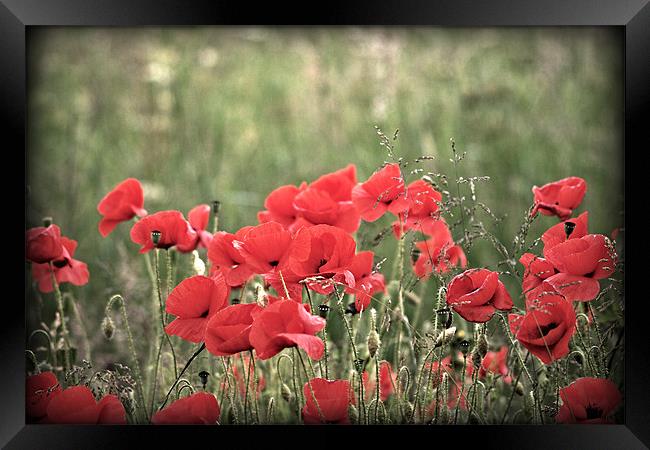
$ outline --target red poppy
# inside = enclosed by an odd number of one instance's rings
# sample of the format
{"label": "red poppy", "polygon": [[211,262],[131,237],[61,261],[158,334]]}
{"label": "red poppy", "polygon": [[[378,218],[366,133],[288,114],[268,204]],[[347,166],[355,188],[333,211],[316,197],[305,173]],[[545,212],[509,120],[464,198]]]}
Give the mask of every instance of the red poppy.
{"label": "red poppy", "polygon": [[304,399],[306,403],[302,410],[303,419],[305,424],[349,424],[348,408],[352,401],[351,388],[349,381],[345,380],[336,380],[332,381],[321,378],[313,378],[303,386]]}
{"label": "red poppy", "polygon": [[254,227],[248,226],[242,228],[234,234],[223,232],[216,232],[209,244],[207,254],[208,258],[212,263],[211,274],[222,273],[228,285],[232,287],[241,286],[255,273],[245,264],[245,258],[233,244],[234,240],[242,241],[249,230]]}
{"label": "red poppy", "polygon": [[369,222],[373,222],[380,218],[387,211],[396,215],[407,210],[409,206],[409,202],[406,197],[406,191],[403,177],[400,168],[398,164],[393,163],[386,165],[382,168],[374,173],[367,181],[354,187],[352,191],[352,200],[357,207],[362,219]]}
{"label": "red poppy", "polygon": [[[318,225],[308,228],[303,228],[296,235],[290,251],[287,265],[290,272],[302,279],[317,276],[343,283],[350,287],[355,287],[355,277],[348,268],[353,261],[355,256],[356,243],[352,237],[339,228],[327,225]],[[334,287],[326,281],[316,281],[308,283],[308,287],[323,294],[330,294]]]}
{"label": "red poppy", "polygon": [[356,311],[360,312],[368,308],[371,302],[371,297],[375,292],[386,292],[384,276],[380,273],[373,271],[373,265],[374,253],[370,251],[364,251],[358,253],[354,258],[348,269],[354,275],[355,283],[353,288],[347,287],[345,292],[355,294],[355,307]]}
{"label": "red poppy", "polygon": [[209,244],[212,239],[212,233],[208,232],[207,229],[209,222],[211,210],[210,206],[206,204],[201,204],[188,211],[188,220],[191,226],[198,235],[196,245],[203,248],[208,248]]}
{"label": "red poppy", "polygon": [[275,222],[280,223],[286,229],[296,221],[298,214],[293,204],[295,197],[301,190],[306,188],[306,183],[302,183],[300,187],[292,185],[287,185],[281,186],[272,191],[266,198],[264,203],[265,211],[258,212],[258,220],[260,223]]}
{"label": "red poppy", "polygon": [[249,304],[237,304],[228,306],[214,314],[208,322],[205,334],[205,342],[208,351],[214,355],[221,356],[227,356],[236,354],[253,348],[250,342],[249,337],[253,321],[253,315],[263,309],[255,303]]}
{"label": "red poppy", "polygon": [[[382,361],[380,364],[379,377],[380,383],[379,387],[380,393],[380,401],[385,402],[394,392],[394,386],[397,382],[397,374],[392,369],[392,367],[388,361]],[[371,401],[376,395],[376,379],[369,379],[368,371],[364,371],[362,374],[366,401]],[[355,405],[356,403],[354,399],[352,401]]]}
{"label": "red poppy", "polygon": [[220,407],[216,397],[211,393],[199,391],[191,395],[175,401],[165,408],[157,412],[153,415],[151,420],[152,424],[159,425],[188,424],[209,425],[216,424],[220,416]]}
{"label": "red poppy", "polygon": [[558,294],[548,293],[538,297],[534,306],[530,305],[525,315],[509,314],[509,322],[511,331],[517,340],[534,355],[538,357],[544,364],[549,364],[566,356],[569,352],[569,342],[576,329],[576,316],[571,303]]}
{"label": "red poppy", "polygon": [[502,346],[498,352],[492,351],[488,351],[482,360],[478,375],[480,379],[486,378],[485,377],[488,372],[501,375],[504,382],[510,384],[512,380],[507,364],[508,346]]}
{"label": "red poppy", "polygon": [[555,268],[559,273],[544,280],[570,301],[590,301],[596,297],[600,289],[598,280],[610,276],[614,271],[617,260],[617,256],[610,239],[603,235],[590,234],[577,239],[570,239],[551,248],[545,252],[546,258]]}
{"label": "red poppy", "polygon": [[126,424],[126,411],[116,395],[107,395],[97,402],[91,390],[85,386],[73,386],[62,391],[57,395],[52,398],[47,406],[47,423],[66,424]]}
{"label": "red poppy", "polygon": [[530,253],[524,253],[518,261],[524,266],[524,272],[522,286],[523,291],[526,297],[537,297],[538,293],[538,288],[542,286],[543,281],[556,274],[556,270],[551,263],[543,258],[538,257]]}
{"label": "red poppy", "polygon": [[142,217],[146,215],[147,211],[143,209],[144,199],[142,187],[139,181],[134,178],[128,178],[120,183],[101,200],[97,207],[98,212],[103,216],[99,223],[99,230],[103,237],[105,237],[112,232],[115,227],[121,222],[127,221],[136,216]]}
{"label": "red poppy", "polygon": [[259,358],[265,360],[277,354],[285,348],[298,346],[304,350],[311,359],[317,360],[322,357],[324,349],[323,341],[315,335],[325,327],[325,319],[311,314],[300,303],[289,300],[280,300],[268,306],[254,316],[254,320],[250,332],[250,343],[256,351]]}
{"label": "red poppy", "polygon": [[176,335],[188,341],[196,343],[204,341],[207,325],[210,318],[227,305],[230,290],[221,275],[213,278],[197,275],[184,280],[173,289],[166,301],[166,312],[178,316],[164,328],[169,335]]}
{"label": "red poppy", "polygon": [[319,224],[325,224],[334,226],[340,228],[349,233],[353,233],[359,228],[360,220],[360,216],[354,203],[350,200],[344,201],[336,201],[327,191],[310,186],[296,195],[294,199],[294,208],[303,220],[293,224],[289,228],[292,232],[296,232],[302,227]]}
{"label": "red poppy", "polygon": [[[145,253],[151,250],[155,247],[162,249],[168,249],[174,246],[181,252],[191,252],[195,247],[197,238],[197,234],[189,223],[184,218],[182,213],[178,211],[162,211],[146,216],[134,224],[130,232],[131,240],[141,246],[140,253]],[[158,245],[154,245],[152,238],[152,232],[158,231],[160,234]]]}
{"label": "red poppy", "polygon": [[[461,372],[463,361],[462,353],[458,352],[457,351],[455,360],[452,361],[451,355],[444,358],[438,364],[438,361],[428,362],[425,364],[425,368],[429,370],[431,382],[435,388],[442,382],[444,372],[452,379],[457,379],[458,377],[456,372]],[[471,378],[474,370],[473,365],[469,363],[469,357],[465,367],[465,378]]]}
{"label": "red poppy", "polygon": [[413,266],[414,271],[419,278],[423,278],[428,277],[435,270],[439,273],[444,273],[448,272],[451,266],[460,266],[465,268],[467,264],[467,259],[461,247],[454,244],[451,234],[445,222],[441,219],[429,223],[427,226],[428,231],[431,237],[425,241],[420,241],[415,243],[418,252],[418,256]]}
{"label": "red poppy", "polygon": [[614,383],[607,379],[584,377],[576,380],[567,387],[560,389],[559,394],[563,403],[555,418],[557,423],[580,424],[612,423],[611,415],[615,412],[622,400],[622,395]]}
{"label": "red poppy", "polygon": [[439,220],[439,215],[436,215],[438,208],[438,204],[443,196],[428,183],[422,180],[416,180],[407,187],[407,192],[406,196],[409,206],[407,211],[403,212],[398,215],[399,220],[393,223],[393,232],[398,239],[401,235],[402,231],[413,230],[419,231],[425,234],[433,234],[433,231],[429,228]]}
{"label": "red poppy", "polygon": [[285,261],[292,240],[291,233],[283,228],[282,225],[276,222],[267,222],[249,229],[241,240],[233,240],[233,246],[245,259],[246,264],[256,273],[263,274],[268,273],[273,271]]}
{"label": "red poppy", "polygon": [[489,321],[496,310],[510,310],[513,306],[513,302],[503,283],[498,278],[498,273],[485,269],[470,269],[456,276],[450,282],[446,296],[447,304],[466,320],[472,322],[481,323]]}
{"label": "red poppy", "polygon": [[61,258],[63,251],[63,246],[61,242],[61,235],[60,228],[56,225],[52,224],[47,227],[38,227],[32,228],[26,231],[26,259],[34,263],[43,264]]}
{"label": "red poppy", "polygon": [[[78,286],[87,284],[89,279],[89,272],[86,263],[75,259],[73,257],[77,247],[77,241],[61,236],[60,241],[63,247],[63,251],[60,258],[53,261],[52,264],[55,277],[58,284],[69,283]],[[32,264],[32,278],[38,282],[38,289],[45,294],[53,291],[52,277],[50,268],[49,264]]]}
{"label": "red poppy", "polygon": [[53,372],[42,372],[42,373],[28,377],[26,383],[26,414],[28,422],[39,422],[47,419],[47,407],[51,399],[60,393],[62,389],[56,377]]}
{"label": "red poppy", "polygon": [[[246,396],[246,379],[248,379],[248,392],[256,392],[258,399],[266,386],[266,382],[264,377],[257,369],[253,373],[253,367],[257,368],[256,364],[250,364],[250,356],[244,356],[243,360],[244,368],[241,373],[236,362],[232,366],[232,373],[235,380],[241,396]],[[257,377],[257,389],[255,389],[255,377]]]}
{"label": "red poppy", "polygon": [[564,179],[546,184],[541,187],[535,186],[531,189],[534,195],[535,206],[532,215],[534,215],[539,211],[545,215],[555,215],[564,220],[571,216],[573,210],[579,206],[586,192],[587,186],[584,179],[577,177],[569,177]]}
{"label": "red poppy", "polygon": [[576,218],[568,219],[551,227],[545,232],[543,234],[541,238],[544,245],[543,253],[546,258],[547,251],[559,244],[563,243],[568,240],[582,238],[588,234],[588,213],[586,210]]}

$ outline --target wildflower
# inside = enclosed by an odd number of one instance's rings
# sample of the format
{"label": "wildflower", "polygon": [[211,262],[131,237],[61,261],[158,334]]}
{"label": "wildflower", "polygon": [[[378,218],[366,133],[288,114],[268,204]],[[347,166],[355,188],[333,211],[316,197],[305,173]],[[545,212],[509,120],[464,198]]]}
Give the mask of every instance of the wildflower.
{"label": "wildflower", "polygon": [[193,250],[197,247],[208,248],[209,244],[212,239],[212,234],[206,230],[209,222],[211,211],[210,205],[206,204],[200,204],[188,212],[188,220],[191,226],[197,234],[197,238],[195,248]]}
{"label": "wildflower", "polygon": [[449,284],[446,296],[447,305],[454,309],[457,313],[467,321],[479,323],[488,322],[496,310],[508,310],[512,308],[513,304],[510,296],[502,282],[498,278],[498,273],[483,269],[470,269],[453,278]]}
{"label": "wildflower", "polygon": [[445,222],[441,219],[429,223],[427,229],[431,237],[425,241],[420,241],[415,243],[417,251],[416,257],[413,267],[414,271],[419,278],[424,278],[429,276],[434,270],[439,273],[444,273],[448,272],[451,266],[457,266],[466,267],[467,263],[466,257],[461,247],[454,244],[451,234]]}
{"label": "wildflower", "polygon": [[374,253],[370,251],[364,251],[355,255],[348,269],[353,275],[355,280],[355,284],[353,288],[347,287],[345,291],[348,293],[355,294],[355,307],[356,311],[360,312],[368,308],[371,302],[371,296],[377,292],[386,292],[384,276],[380,273],[373,271],[373,265]]}
{"label": "wildflower", "polygon": [[65,424],[126,424],[126,411],[116,395],[106,395],[98,403],[91,390],[85,386],[74,386],[61,391],[61,392],[50,399],[46,409],[47,413],[46,423]]}
{"label": "wildflower", "polygon": [[242,286],[254,273],[252,269],[245,263],[245,259],[239,250],[234,247],[233,243],[235,240],[242,241],[249,230],[254,227],[247,226],[242,228],[234,234],[223,232],[216,232],[208,246],[207,256],[212,264],[211,270],[211,274],[221,273],[229,286],[234,287]]}
{"label": "wildflower", "polygon": [[101,200],[97,207],[98,212],[103,216],[99,223],[99,230],[103,237],[105,237],[112,232],[119,223],[130,220],[135,216],[141,217],[146,216],[147,212],[143,207],[144,203],[144,199],[142,187],[139,181],[134,178],[128,178],[120,183]]}
{"label": "wildflower", "polygon": [[153,415],[151,420],[154,425],[188,424],[215,425],[219,419],[221,410],[216,397],[212,394],[204,391],[201,391],[175,401],[165,408],[157,412]]}
{"label": "wildflower", "polygon": [[561,180],[549,183],[541,187],[534,186],[532,189],[534,196],[535,206],[531,215],[535,215],[538,211],[545,215],[556,215],[562,220],[566,220],[580,204],[586,192],[587,186],[584,179],[577,177],[569,177]]}
{"label": "wildflower", "polygon": [[428,183],[422,180],[417,180],[408,185],[406,197],[409,205],[407,210],[398,214],[398,221],[394,222],[392,226],[395,236],[400,239],[402,231],[413,230],[419,231],[425,234],[433,234],[431,228],[440,218],[435,216],[438,211],[438,204],[443,196]]}
{"label": "wildflower", "polygon": [[[186,221],[181,212],[172,210],[170,211],[162,211],[146,216],[133,225],[130,234],[132,241],[142,246],[139,253],[145,253],[155,248],[168,249],[175,246],[181,252],[191,252],[196,246],[197,234],[189,223]],[[155,245],[151,235],[155,232],[159,232],[159,240]]]}
{"label": "wildflower", "polygon": [[40,264],[44,264],[57,259],[61,257],[64,249],[61,240],[61,233],[60,228],[56,225],[52,224],[46,227],[37,227],[27,230],[26,235],[26,259],[34,263]]}
{"label": "wildflower", "polygon": [[250,342],[249,337],[253,321],[253,315],[258,312],[262,311],[261,307],[254,303],[249,304],[242,304],[230,305],[219,311],[209,319],[205,333],[205,342],[207,350],[214,355],[219,356],[227,356],[236,354],[253,348]]}
{"label": "wildflower", "polygon": [[409,206],[409,202],[406,197],[406,191],[404,182],[399,165],[392,163],[375,172],[367,181],[356,186],[352,191],[352,200],[357,207],[362,219],[369,222],[373,222],[378,219],[387,211],[397,215],[407,210]]}
{"label": "wildflower", "polygon": [[483,357],[479,371],[479,378],[484,379],[488,371],[495,374],[500,374],[503,378],[503,382],[510,384],[512,380],[509,369],[507,366],[507,362],[508,346],[502,346],[498,352],[490,351]]}
{"label": "wildflower", "polygon": [[33,423],[47,420],[47,407],[53,397],[61,393],[62,389],[56,377],[53,372],[48,371],[36,375],[28,376],[26,384],[26,410],[27,422]]}
{"label": "wildflower", "polygon": [[556,417],[556,422],[563,423],[592,424],[597,423],[612,423],[611,416],[621,403],[622,397],[615,384],[606,379],[584,377],[576,380],[567,387],[560,389],[559,395],[563,403]]}
{"label": "wildflower", "polygon": [[188,341],[196,343],[204,341],[206,327],[211,317],[227,305],[230,290],[222,276],[212,278],[196,275],[184,280],[172,290],[166,302],[166,312],[178,316],[164,328],[169,335],[176,335]]}
{"label": "wildflower", "polygon": [[32,278],[37,281],[39,290],[44,293],[52,292],[54,288],[52,282],[52,270],[58,284],[66,283],[70,283],[77,286],[81,286],[87,284],[89,279],[89,272],[86,263],[73,258],[77,247],[77,241],[61,236],[60,240],[63,250],[60,257],[52,262],[52,269],[49,264],[32,264]]}
{"label": "wildflower", "polygon": [[313,378],[303,386],[303,392],[306,403],[302,410],[303,419],[306,424],[318,424],[322,423],[333,424],[350,424],[348,409],[352,399],[350,382],[346,380],[339,380],[331,381],[321,378]]}

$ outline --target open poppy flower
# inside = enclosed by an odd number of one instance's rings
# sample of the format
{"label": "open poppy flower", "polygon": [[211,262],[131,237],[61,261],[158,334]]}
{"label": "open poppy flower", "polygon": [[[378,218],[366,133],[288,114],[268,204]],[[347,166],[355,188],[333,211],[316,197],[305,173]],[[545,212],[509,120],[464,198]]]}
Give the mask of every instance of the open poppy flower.
{"label": "open poppy flower", "polygon": [[524,266],[524,270],[522,286],[523,291],[526,297],[536,297],[538,292],[537,292],[543,281],[557,273],[553,265],[548,261],[543,258],[538,257],[530,253],[524,253],[518,261]]}
{"label": "open poppy flower", "polygon": [[[52,262],[53,269],[57,284],[70,283],[77,286],[81,286],[87,284],[89,279],[89,272],[86,263],[75,259],[73,257],[77,247],[77,241],[61,236],[60,241],[63,247],[63,251],[60,257]],[[49,262],[46,264],[32,264],[32,277],[38,284],[39,291],[45,293],[49,293],[54,290]]]}
{"label": "open poppy flower", "polygon": [[552,293],[547,293],[537,298],[536,304],[529,307],[525,315],[512,314],[508,317],[511,331],[515,337],[525,348],[547,365],[566,356],[569,352],[569,342],[576,329],[576,316],[571,303],[558,294]]}
{"label": "open poppy flower", "polygon": [[142,187],[139,181],[134,178],[128,178],[120,183],[101,200],[97,207],[98,212],[103,216],[99,223],[99,230],[102,236],[105,237],[112,232],[119,223],[130,220],[135,216],[143,217],[147,214],[147,210],[143,209],[144,199]]}
{"label": "open poppy flower", "polygon": [[208,248],[209,244],[212,239],[212,233],[208,232],[207,229],[209,222],[211,210],[210,206],[206,204],[201,204],[188,211],[188,222],[197,234],[196,246],[193,250],[197,247]]}
{"label": "open poppy flower", "polygon": [[[391,364],[387,361],[381,361],[379,368],[379,392],[381,402],[386,402],[389,397],[394,393],[394,384],[397,385],[397,375],[393,370]],[[376,380],[369,380],[368,374],[365,370],[363,373],[363,381],[365,388],[366,400],[369,401],[376,396]]]}
{"label": "open poppy flower", "polygon": [[260,223],[275,222],[280,223],[286,229],[295,222],[299,214],[294,207],[293,202],[297,194],[302,190],[306,188],[307,184],[303,182],[299,188],[293,185],[287,185],[281,186],[272,191],[266,198],[264,203],[265,211],[258,212],[258,220]]}
{"label": "open poppy flower", "polygon": [[234,234],[223,232],[216,232],[209,244],[207,255],[212,264],[211,271],[212,274],[221,273],[229,286],[234,287],[242,286],[254,273],[245,263],[245,258],[233,244],[235,240],[242,241],[247,233],[253,227],[247,226],[240,229]]}
{"label": "open poppy flower", "polygon": [[373,222],[380,218],[387,211],[396,215],[407,210],[409,206],[409,202],[406,197],[406,193],[405,184],[398,164],[392,163],[386,165],[375,173],[365,182],[354,187],[352,191],[352,200],[357,207],[362,219],[369,222]]}
{"label": "open poppy flower", "polygon": [[303,349],[311,359],[318,360],[322,357],[324,350],[323,341],[315,335],[325,327],[325,319],[311,314],[300,303],[290,300],[280,300],[268,306],[254,316],[249,338],[251,343],[260,359],[265,360],[270,358],[286,348],[298,346]]}
{"label": "open poppy flower", "polygon": [[292,241],[291,233],[285,229],[282,225],[276,222],[267,222],[249,229],[241,240],[233,240],[233,246],[245,259],[246,265],[252,269],[255,273],[265,274],[273,271],[284,262],[288,254],[288,250]]}
{"label": "open poppy flower", "polygon": [[358,313],[370,307],[371,297],[375,292],[386,292],[385,282],[383,274],[373,271],[373,267],[374,253],[370,251],[363,251],[354,256],[354,258],[347,269],[353,274],[355,281],[354,287],[346,287],[345,292],[350,293],[355,295],[355,308]]}
{"label": "open poppy flower", "polygon": [[448,272],[451,266],[457,266],[466,267],[467,263],[467,259],[461,247],[454,244],[451,234],[446,223],[441,219],[429,223],[427,225],[430,238],[425,241],[420,241],[415,243],[417,251],[417,258],[413,265],[413,269],[416,275],[420,278],[427,278],[434,270],[439,273],[444,273]]}
{"label": "open poppy flower", "polygon": [[176,335],[188,341],[196,343],[204,341],[206,327],[211,317],[227,305],[230,290],[221,275],[213,278],[197,275],[184,280],[173,289],[166,301],[166,312],[178,316],[164,328],[169,335]]}
{"label": "open poppy flower", "polygon": [[[456,358],[452,361],[451,355],[447,356],[441,360],[439,365],[438,361],[427,362],[424,367],[429,371],[432,385],[436,388],[442,381],[443,373],[447,373],[448,376],[454,379],[459,378],[456,373],[462,371],[463,360],[462,353],[458,352],[456,354]],[[467,363],[465,367],[465,378],[471,378],[473,374],[474,368],[472,364]]]}
{"label": "open poppy flower", "polygon": [[250,342],[249,337],[253,321],[253,315],[263,309],[255,303],[249,304],[237,304],[228,306],[217,312],[209,319],[205,333],[205,341],[207,350],[214,355],[219,356],[227,356],[236,354],[253,348]]}
{"label": "open poppy flower", "polygon": [[449,284],[446,296],[447,304],[466,320],[472,322],[481,323],[489,321],[496,310],[510,310],[513,306],[513,302],[503,283],[498,278],[498,273],[483,269],[470,269],[454,277]]}
{"label": "open poppy flower", "polygon": [[327,191],[310,186],[298,193],[294,199],[294,208],[301,217],[289,227],[289,231],[296,232],[301,228],[312,225],[323,224],[331,225],[340,228],[349,233],[353,233],[359,228],[360,222],[360,216],[355,205],[352,201],[336,201]]}
{"label": "open poppy flower", "polygon": [[47,407],[51,399],[61,393],[62,389],[56,377],[53,372],[49,371],[27,377],[26,385],[26,410],[27,422],[32,423],[45,421],[47,417]]}
{"label": "open poppy flower", "polygon": [[583,424],[612,423],[611,416],[616,410],[622,401],[622,395],[614,383],[607,379],[584,377],[576,380],[567,387],[560,389],[559,394],[563,403],[556,416],[556,422],[568,424]]}
{"label": "open poppy flower", "polygon": [[484,379],[488,371],[489,372],[501,375],[504,382],[510,384],[512,380],[509,369],[507,365],[508,346],[502,346],[498,352],[492,351],[488,351],[482,360],[478,375],[480,379]]}
{"label": "open poppy flower", "polygon": [[567,219],[551,227],[543,233],[541,239],[544,245],[543,252],[545,258],[548,251],[552,248],[571,239],[578,239],[588,235],[588,213],[586,210],[576,218]]}
{"label": "open poppy flower", "polygon": [[50,399],[46,409],[47,415],[45,422],[56,424],[126,424],[126,411],[116,395],[106,395],[98,403],[91,390],[85,386],[73,386],[62,391]]}
{"label": "open poppy flower", "polygon": [[403,231],[412,230],[419,231],[425,234],[431,234],[435,233],[429,228],[440,219],[435,215],[438,210],[438,202],[442,200],[442,195],[437,191],[428,183],[422,180],[417,180],[408,185],[406,197],[409,205],[406,211],[399,213],[397,221],[393,223],[393,231],[396,237],[400,238]]}
{"label": "open poppy flower", "polygon": [[350,381],[344,380],[336,380],[332,381],[321,378],[313,378],[303,386],[303,391],[306,404],[302,410],[303,419],[305,424],[350,424],[348,409],[352,401]]}
{"label": "open poppy flower", "polygon": [[535,215],[538,211],[545,215],[556,215],[562,220],[566,220],[581,203],[586,192],[587,186],[585,180],[579,177],[569,177],[561,180],[549,183],[541,187],[535,186],[532,189],[535,205],[531,215]]}
{"label": "open poppy flower", "polygon": [[570,301],[589,301],[594,299],[600,290],[600,286],[597,280],[608,277],[614,272],[617,260],[617,256],[610,239],[603,235],[591,234],[580,238],[568,240],[553,247],[545,252],[546,258],[556,269],[558,273],[544,280]]}
{"label": "open poppy flower", "polygon": [[[333,279],[350,287],[355,287],[355,277],[347,267],[354,261],[356,244],[352,237],[339,228],[327,225],[318,225],[308,228],[303,228],[296,235],[290,250],[287,264],[289,271],[301,279],[318,276],[327,279]],[[324,281],[315,281],[308,283],[308,287],[322,294],[330,294],[335,287],[325,279]]]}
{"label": "open poppy flower", "polygon": [[62,255],[64,249],[61,240],[61,234],[60,229],[57,225],[53,224],[46,227],[38,227],[32,228],[26,231],[26,259],[34,263],[43,264],[59,259]]}
{"label": "open poppy flower", "polygon": [[[172,210],[170,211],[162,211],[146,216],[134,224],[130,233],[131,240],[141,246],[140,253],[146,253],[154,248],[167,249],[176,246],[177,250],[185,253],[193,251],[196,246],[197,234],[189,223],[184,218],[182,212]],[[154,245],[152,238],[152,232],[158,231],[160,234],[158,245]]]}
{"label": "open poppy flower", "polygon": [[188,424],[209,425],[213,425],[218,422],[220,415],[220,407],[216,397],[211,393],[199,391],[189,396],[177,400],[173,402],[168,406],[154,414],[151,420],[152,424],[159,425]]}

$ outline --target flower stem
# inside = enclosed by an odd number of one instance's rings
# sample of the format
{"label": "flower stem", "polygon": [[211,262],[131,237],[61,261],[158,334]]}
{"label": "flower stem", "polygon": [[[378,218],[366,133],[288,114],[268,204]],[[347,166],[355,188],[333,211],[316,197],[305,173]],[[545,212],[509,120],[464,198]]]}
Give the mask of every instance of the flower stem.
{"label": "flower stem", "polygon": [[49,265],[52,283],[54,289],[58,310],[60,316],[64,350],[63,373],[67,372],[67,370],[72,368],[72,365],[70,357],[70,347],[67,328],[64,311],[62,296],[55,274],[53,263],[50,260]]}

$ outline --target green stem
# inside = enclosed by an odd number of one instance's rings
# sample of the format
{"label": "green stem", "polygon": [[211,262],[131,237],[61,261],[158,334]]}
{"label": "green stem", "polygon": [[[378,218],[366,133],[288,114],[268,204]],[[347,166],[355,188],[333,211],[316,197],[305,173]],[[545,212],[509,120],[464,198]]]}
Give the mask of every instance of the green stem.
{"label": "green stem", "polygon": [[64,350],[63,372],[66,373],[68,369],[72,369],[72,364],[70,358],[70,349],[67,326],[66,324],[62,297],[58,283],[56,279],[53,263],[50,260],[49,265],[51,278],[57,302],[58,311],[60,316]]}

